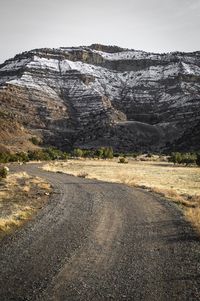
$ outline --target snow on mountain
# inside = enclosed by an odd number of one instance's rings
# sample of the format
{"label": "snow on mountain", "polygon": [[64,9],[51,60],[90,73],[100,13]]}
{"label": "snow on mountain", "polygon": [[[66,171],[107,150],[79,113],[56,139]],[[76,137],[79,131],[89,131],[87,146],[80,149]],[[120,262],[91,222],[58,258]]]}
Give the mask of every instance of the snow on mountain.
{"label": "snow on mountain", "polygon": [[[147,53],[143,51],[122,49],[116,46],[109,46],[95,45],[90,47],[64,47],[56,49],[37,49],[20,54],[0,65],[0,110],[14,112],[18,119],[24,124],[30,119],[30,128],[47,130],[51,132],[45,139],[55,139],[54,129],[56,128],[57,134],[56,143],[62,145],[63,141],[76,145],[88,146],[106,144],[111,144],[114,148],[123,150],[148,149],[161,149],[174,144],[189,127],[194,128],[200,118],[199,104],[200,100],[200,52],[159,54]],[[143,133],[144,129],[144,122],[150,130]]]}

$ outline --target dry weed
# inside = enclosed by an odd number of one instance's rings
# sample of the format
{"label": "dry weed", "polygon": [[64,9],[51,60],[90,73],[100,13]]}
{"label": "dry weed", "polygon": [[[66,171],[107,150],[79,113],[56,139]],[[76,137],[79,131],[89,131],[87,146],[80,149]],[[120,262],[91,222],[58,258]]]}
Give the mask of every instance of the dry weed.
{"label": "dry weed", "polygon": [[77,176],[82,178],[86,178],[88,175],[88,173],[84,172],[82,172],[77,175]]}
{"label": "dry weed", "polygon": [[38,209],[42,207],[48,198],[49,193],[51,190],[50,185],[43,180],[39,178],[34,178],[23,172],[9,175],[5,181],[1,183],[0,190],[0,209],[1,207],[0,215],[0,238],[4,237],[5,235],[21,225],[32,217],[32,216]]}
{"label": "dry weed", "polygon": [[188,208],[190,209],[186,210],[186,214],[185,212],[187,218],[189,219],[199,232],[200,228],[200,207],[196,207],[198,208]]}

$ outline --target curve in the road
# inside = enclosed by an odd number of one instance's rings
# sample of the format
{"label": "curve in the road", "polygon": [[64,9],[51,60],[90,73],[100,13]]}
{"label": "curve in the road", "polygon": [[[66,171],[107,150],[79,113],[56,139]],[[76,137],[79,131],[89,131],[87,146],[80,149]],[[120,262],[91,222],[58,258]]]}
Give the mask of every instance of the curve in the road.
{"label": "curve in the road", "polygon": [[53,184],[55,191],[47,205],[39,212],[35,219],[9,237],[1,241],[0,264],[1,271],[0,282],[0,301],[7,301],[38,300],[42,301],[107,300],[178,300],[182,301],[195,300],[200,300],[200,246],[198,237],[174,204],[170,204],[151,194],[141,190],[132,188],[119,184],[112,184],[79,178],[57,173],[44,172],[35,165],[30,164],[20,168],[30,173],[44,178]]}

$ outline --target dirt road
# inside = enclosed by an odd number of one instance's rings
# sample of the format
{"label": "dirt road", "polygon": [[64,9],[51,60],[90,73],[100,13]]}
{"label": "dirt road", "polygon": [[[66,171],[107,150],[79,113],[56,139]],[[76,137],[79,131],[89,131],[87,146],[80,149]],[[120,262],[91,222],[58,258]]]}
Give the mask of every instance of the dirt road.
{"label": "dirt road", "polygon": [[200,246],[199,239],[174,204],[170,204],[147,192],[118,184],[112,184],[79,178],[57,173],[46,172],[38,169],[36,165],[29,165],[17,167],[19,169],[44,178],[53,184],[55,191],[47,205],[41,210],[35,218],[24,227],[0,242],[0,301],[7,301],[38,300],[42,301],[131,300],[171,300],[200,300]]}

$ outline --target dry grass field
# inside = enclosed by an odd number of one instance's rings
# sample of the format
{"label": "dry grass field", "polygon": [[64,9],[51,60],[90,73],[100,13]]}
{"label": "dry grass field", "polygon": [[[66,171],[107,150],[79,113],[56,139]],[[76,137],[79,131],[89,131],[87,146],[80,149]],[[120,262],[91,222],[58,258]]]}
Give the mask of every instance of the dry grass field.
{"label": "dry grass field", "polygon": [[137,161],[130,158],[128,164],[119,164],[117,159],[110,160],[78,159],[76,160],[70,160],[63,162],[54,162],[46,164],[43,169],[56,172],[62,172],[81,177],[94,178],[99,180],[111,182],[124,183],[133,186],[145,188],[160,194],[165,197],[181,205],[184,210],[186,215],[195,226],[200,229],[200,168],[194,167],[175,166],[171,163],[166,162],[148,161]]}
{"label": "dry grass field", "polygon": [[7,178],[0,181],[0,239],[4,237],[4,236],[23,224],[32,217],[37,210],[42,207],[47,200],[51,189],[50,185],[43,180],[39,178],[35,177],[30,177],[25,171],[20,173],[10,174]]}

